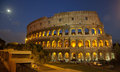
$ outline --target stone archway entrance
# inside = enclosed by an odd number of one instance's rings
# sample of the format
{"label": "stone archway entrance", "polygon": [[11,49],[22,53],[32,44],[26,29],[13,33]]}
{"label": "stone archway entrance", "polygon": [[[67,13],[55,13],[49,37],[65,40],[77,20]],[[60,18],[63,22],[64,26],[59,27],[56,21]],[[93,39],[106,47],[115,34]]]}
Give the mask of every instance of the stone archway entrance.
{"label": "stone archway entrance", "polygon": [[58,54],[58,58],[59,62],[61,60],[63,60],[63,56],[61,52],[59,52]]}
{"label": "stone archway entrance", "polygon": [[76,59],[76,54],[74,53],[71,54],[71,59]]}
{"label": "stone archway entrance", "polygon": [[56,62],[57,56],[56,57],[56,52],[53,52],[52,55],[52,61],[55,62]]}

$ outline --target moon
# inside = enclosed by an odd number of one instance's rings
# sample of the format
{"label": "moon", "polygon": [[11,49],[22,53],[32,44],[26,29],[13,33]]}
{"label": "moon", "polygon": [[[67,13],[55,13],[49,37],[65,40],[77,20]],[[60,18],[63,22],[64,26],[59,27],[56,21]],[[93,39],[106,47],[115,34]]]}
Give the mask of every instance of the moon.
{"label": "moon", "polygon": [[12,11],[9,9],[5,10],[9,13]]}

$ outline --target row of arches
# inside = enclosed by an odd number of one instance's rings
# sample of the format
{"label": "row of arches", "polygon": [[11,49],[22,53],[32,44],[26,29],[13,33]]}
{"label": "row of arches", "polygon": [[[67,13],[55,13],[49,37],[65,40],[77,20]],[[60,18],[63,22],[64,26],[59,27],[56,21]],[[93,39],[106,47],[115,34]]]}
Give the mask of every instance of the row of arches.
{"label": "row of arches", "polygon": [[64,40],[60,40],[56,41],[57,40],[49,41],[44,42],[46,41],[41,42],[43,43],[39,42],[36,42],[36,44],[42,44],[43,47],[47,47],[48,48],[52,47],[53,48],[58,47],[62,48],[60,47],[66,47],[64,48],[70,47],[70,46],[74,48],[78,46],[79,47],[85,47],[83,46],[88,47],[103,47],[104,46],[109,47],[110,45],[108,40],[105,40],[103,43],[103,40],[99,40],[97,43],[97,40],[91,40],[93,41],[88,40],[87,39],[84,43],[83,40],[77,40],[79,41],[74,40],[68,41],[70,40],[65,39],[67,40],[62,41]]}
{"label": "row of arches", "polygon": [[[51,36],[57,36],[55,35],[60,36],[62,36],[63,34],[63,30],[61,29],[57,29],[59,30],[54,30],[50,31],[50,30],[37,33],[33,34],[29,36],[28,35],[28,40],[30,38],[31,39],[38,38],[38,37]],[[74,28],[72,28],[71,31],[71,35],[82,34],[83,34],[84,31],[85,35],[89,34],[90,33],[90,29],[86,28],[83,30],[82,28],[78,28],[77,30]],[[98,34],[102,34],[103,32],[101,28],[99,28],[97,32],[96,28],[92,28],[91,31],[91,32],[94,36],[98,31]],[[67,35],[69,34],[69,30],[67,28],[64,32],[64,35]]]}
{"label": "row of arches", "polygon": [[109,61],[110,59],[114,59],[115,58],[114,53],[101,53],[103,52],[97,53],[96,52],[90,53],[89,52],[83,53],[81,52],[77,54],[73,52],[71,53],[65,52],[67,53],[58,52],[60,53],[53,52],[51,56],[52,58],[52,60],[61,60],[66,59],[64,60],[70,59],[68,60],[77,59],[79,61],[91,61],[91,60],[93,61],[97,61],[99,59],[103,59]]}

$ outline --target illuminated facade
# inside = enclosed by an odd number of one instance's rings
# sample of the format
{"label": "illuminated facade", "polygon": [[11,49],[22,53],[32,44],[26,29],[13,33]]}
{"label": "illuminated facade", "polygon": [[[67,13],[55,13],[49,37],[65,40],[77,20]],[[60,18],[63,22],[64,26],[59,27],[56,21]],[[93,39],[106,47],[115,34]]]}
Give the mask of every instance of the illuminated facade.
{"label": "illuminated facade", "polygon": [[49,50],[49,52],[51,56],[51,60],[54,61],[64,60],[67,62],[73,59],[76,59],[81,62],[86,61],[97,61],[98,59],[109,60],[114,58],[114,55],[111,50],[112,44],[112,36],[109,35],[104,32],[104,26],[101,22],[96,12],[94,11],[74,11],[72,12],[66,12],[55,14],[54,16],[47,18],[49,17],[43,17],[36,20],[31,23],[27,26],[27,30],[26,43],[28,43],[32,42],[36,44],[40,44],[42,45],[44,49]]}

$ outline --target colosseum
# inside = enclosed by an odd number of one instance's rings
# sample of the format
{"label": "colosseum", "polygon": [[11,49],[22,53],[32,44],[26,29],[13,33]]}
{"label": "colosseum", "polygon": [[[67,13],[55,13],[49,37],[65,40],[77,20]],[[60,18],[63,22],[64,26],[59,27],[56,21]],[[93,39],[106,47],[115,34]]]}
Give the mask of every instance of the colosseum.
{"label": "colosseum", "polygon": [[114,59],[114,54],[112,51],[112,36],[104,32],[104,26],[100,20],[97,13],[94,11],[73,11],[71,12],[66,12],[58,13],[53,16],[49,17],[42,17],[34,21],[27,25],[27,28],[26,43],[30,43],[31,42],[33,43],[42,45],[43,49],[49,50],[49,53],[51,57],[51,61],[55,61],[54,62],[63,60],[66,62],[68,62],[74,59],[75,59],[80,62],[89,62],[93,61],[104,60],[108,61],[112,59]]}

